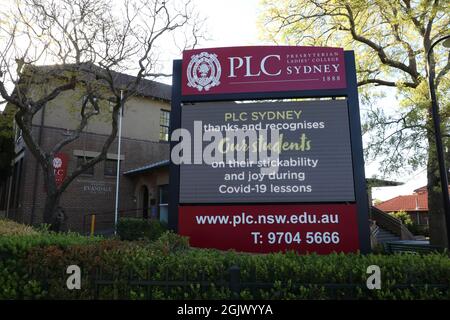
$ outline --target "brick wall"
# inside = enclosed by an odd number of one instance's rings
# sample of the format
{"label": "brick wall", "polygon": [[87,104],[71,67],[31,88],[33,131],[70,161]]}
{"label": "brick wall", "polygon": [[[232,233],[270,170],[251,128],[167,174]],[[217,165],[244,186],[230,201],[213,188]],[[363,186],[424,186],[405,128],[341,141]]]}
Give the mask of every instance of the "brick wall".
{"label": "brick wall", "polygon": [[[114,220],[116,176],[104,176],[104,161],[95,166],[93,175],[81,175],[75,179],[62,196],[60,204],[64,208],[68,218],[67,227],[75,231],[83,231],[83,220],[86,215],[94,213],[101,215],[103,220],[107,220],[109,216]],[[122,175],[123,172],[127,171],[152,162],[160,161],[169,157],[169,145],[165,143],[126,138],[122,138],[121,153],[125,158],[121,163],[121,180],[120,184],[119,209],[127,211],[128,215],[132,214],[137,205],[135,201],[136,193],[135,183],[132,179]],[[41,224],[45,199],[42,172],[39,167],[37,181],[35,181],[36,161],[30,152],[25,150],[24,168],[22,181],[20,207],[15,218],[25,223]],[[78,159],[74,154],[74,150],[81,150],[99,152],[107,136],[93,133],[83,133],[79,139],[65,147],[61,152],[69,154],[68,174],[74,171]],[[64,137],[65,129],[43,127],[42,147],[47,150]],[[36,183],[36,193],[35,214],[32,220],[33,194]],[[117,138],[109,150],[109,153],[117,154]],[[33,134],[37,137],[40,128],[36,126]]]}

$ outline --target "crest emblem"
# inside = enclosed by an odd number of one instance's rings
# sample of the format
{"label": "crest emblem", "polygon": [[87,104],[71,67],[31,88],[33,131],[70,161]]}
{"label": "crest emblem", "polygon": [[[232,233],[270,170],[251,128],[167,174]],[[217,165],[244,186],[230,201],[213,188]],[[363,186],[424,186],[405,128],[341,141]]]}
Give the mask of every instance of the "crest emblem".
{"label": "crest emblem", "polygon": [[56,156],[53,160],[53,167],[57,169],[58,169],[62,166],[62,162],[61,158],[57,157]]}
{"label": "crest emblem", "polygon": [[199,91],[203,90],[208,91],[211,87],[218,86],[220,83],[219,79],[221,75],[221,67],[216,54],[210,54],[206,52],[202,52],[194,55],[193,54],[187,68],[187,72],[188,86],[195,88]]}

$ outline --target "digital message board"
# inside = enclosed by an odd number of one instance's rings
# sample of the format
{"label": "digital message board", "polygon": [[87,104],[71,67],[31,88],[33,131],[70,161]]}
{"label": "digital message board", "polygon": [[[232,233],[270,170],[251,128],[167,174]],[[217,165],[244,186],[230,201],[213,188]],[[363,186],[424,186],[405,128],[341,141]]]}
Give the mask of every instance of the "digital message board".
{"label": "digital message board", "polygon": [[[367,202],[354,54],[341,48],[268,46],[262,47],[209,48],[184,51],[182,60],[174,61],[172,102],[170,132],[171,148],[169,215],[169,227],[188,237],[192,246],[252,252],[271,252],[293,250],[300,253],[314,252],[318,253],[370,251]],[[253,146],[268,150],[267,157],[255,158],[249,153]],[[276,132],[275,139],[269,137],[268,132]]]}
{"label": "digital message board", "polygon": [[[194,136],[194,122],[201,126],[202,133],[213,131],[220,132],[224,138],[221,147],[224,153],[243,146],[227,138],[227,134],[242,130],[244,134],[249,130],[255,129],[257,136],[260,130],[278,129],[280,134],[279,149],[279,157],[274,160],[256,159],[252,162],[247,156],[242,162],[236,159],[217,161],[207,164],[180,164],[180,203],[247,203],[270,202],[346,202],[355,201],[347,102],[343,100],[325,100],[321,101],[248,103],[203,103],[183,106],[181,125]],[[260,169],[269,166],[275,167],[278,171],[265,175]],[[260,144],[271,143],[261,138]]]}

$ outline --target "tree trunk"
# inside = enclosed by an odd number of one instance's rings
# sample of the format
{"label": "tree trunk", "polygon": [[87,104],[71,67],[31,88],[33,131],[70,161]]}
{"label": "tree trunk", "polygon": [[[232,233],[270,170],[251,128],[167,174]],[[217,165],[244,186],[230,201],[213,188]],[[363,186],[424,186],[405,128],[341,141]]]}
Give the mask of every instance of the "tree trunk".
{"label": "tree trunk", "polygon": [[54,194],[47,193],[44,209],[43,215],[43,219],[44,223],[49,224],[51,225],[50,229],[53,231],[61,231],[59,230],[59,226],[55,223],[56,221],[59,206],[59,202],[60,198],[58,195]]}
{"label": "tree trunk", "polygon": [[436,148],[433,130],[428,130],[427,138],[429,146],[427,165],[427,179],[428,201],[429,228],[430,238],[430,244],[443,247],[447,247],[447,240],[445,214],[443,207],[443,202],[440,179]]}

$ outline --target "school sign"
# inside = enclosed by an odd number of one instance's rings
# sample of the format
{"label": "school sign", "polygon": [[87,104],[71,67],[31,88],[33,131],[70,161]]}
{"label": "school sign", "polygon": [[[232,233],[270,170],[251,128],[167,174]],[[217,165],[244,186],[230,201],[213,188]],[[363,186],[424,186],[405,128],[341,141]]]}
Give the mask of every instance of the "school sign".
{"label": "school sign", "polygon": [[[193,246],[252,252],[267,252],[293,250],[301,253],[314,252],[325,254],[333,252],[370,251],[368,219],[368,206],[366,193],[354,54],[341,48],[264,46],[255,47],[211,48],[184,51],[182,60],[174,60],[171,120],[171,134],[178,135],[177,129],[181,129],[192,137],[192,150],[180,152],[185,156],[192,153],[192,161],[171,162],[170,178],[169,225],[183,235],[189,236]],[[217,140],[221,151],[228,156],[241,151],[246,155],[240,158],[224,157],[216,152],[211,152],[218,160],[208,162],[201,159],[202,150],[208,150],[208,142]],[[276,157],[260,158],[251,156],[251,150],[275,153]],[[245,132],[243,139],[229,138],[229,134]],[[177,151],[179,140],[171,140],[171,151]],[[277,131],[277,140],[270,139],[266,134],[272,131]]]}

